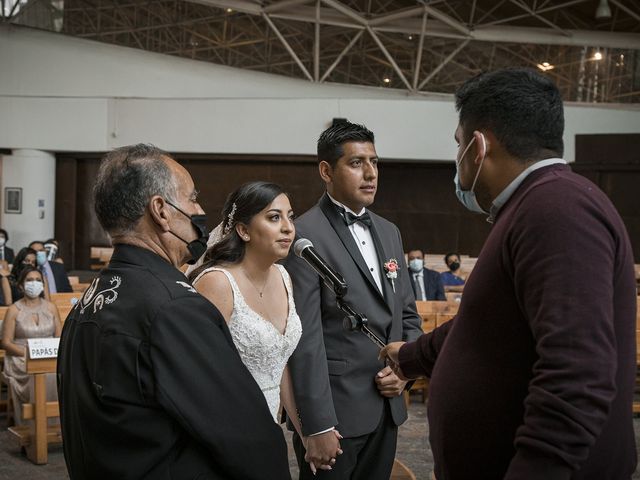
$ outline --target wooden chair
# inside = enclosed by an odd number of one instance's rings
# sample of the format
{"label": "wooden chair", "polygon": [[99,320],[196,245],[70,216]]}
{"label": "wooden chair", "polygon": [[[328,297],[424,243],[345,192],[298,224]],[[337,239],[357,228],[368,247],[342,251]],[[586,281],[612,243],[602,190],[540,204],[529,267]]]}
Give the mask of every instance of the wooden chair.
{"label": "wooden chair", "polygon": [[63,308],[68,306],[72,306],[80,300],[81,296],[78,292],[65,292],[63,293],[51,293],[51,302],[60,308],[61,307]]}
{"label": "wooden chair", "polygon": [[72,284],[72,288],[74,293],[79,294],[80,297],[90,285],[90,283],[75,283],[77,284]]}
{"label": "wooden chair", "polygon": [[90,268],[93,270],[100,270],[104,268],[108,263],[112,255],[113,251],[113,247],[90,247]]}
{"label": "wooden chair", "polygon": [[34,464],[46,464],[48,460],[48,445],[62,442],[60,425],[48,426],[48,418],[59,417],[59,407],[58,402],[46,402],[46,374],[56,373],[56,358],[39,359],[33,360],[27,357],[26,364],[27,373],[34,375],[34,403],[22,404],[23,420],[33,420],[33,425],[24,425],[9,427],[9,432],[18,440],[20,447],[25,447],[27,456]]}

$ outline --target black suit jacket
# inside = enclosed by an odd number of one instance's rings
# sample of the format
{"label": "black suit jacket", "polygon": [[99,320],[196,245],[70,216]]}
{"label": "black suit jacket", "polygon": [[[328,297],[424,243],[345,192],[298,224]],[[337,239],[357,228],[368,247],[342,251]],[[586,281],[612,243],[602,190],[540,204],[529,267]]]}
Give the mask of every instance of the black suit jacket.
{"label": "black suit jacket", "polygon": [[49,262],[54,278],[56,285],[56,290],[61,293],[66,292],[74,292],[70,284],[64,265],[56,262]]}
{"label": "black suit jacket", "polygon": [[[425,290],[426,298],[425,300],[434,301],[432,300],[442,301],[446,301],[443,283],[439,272],[425,268],[423,268],[423,281]],[[416,298],[418,297],[417,288],[414,278],[414,273],[410,271],[410,279],[413,291]]]}
{"label": "black suit jacket", "polygon": [[[344,314],[336,307],[336,295],[321,282],[320,278],[305,261],[291,253],[284,263],[292,279],[296,308],[302,322],[303,332],[299,344],[289,361],[294,393],[304,435],[308,435],[336,426],[344,437],[355,437],[373,432],[379,424],[385,401],[376,388],[375,374],[385,366],[378,358],[379,348],[362,333],[345,331],[343,324]],[[404,254],[400,233],[396,226],[376,214],[369,212],[379,241],[376,249],[383,273],[382,264],[393,258],[397,259],[401,268],[393,282],[382,273],[381,279],[383,293],[379,290],[344,220],[326,194],[318,203],[295,222],[298,235],[312,240],[316,252],[344,277],[349,289],[344,299],[357,312],[366,315],[370,329],[386,342],[416,339],[421,333],[421,319],[417,313],[407,271],[402,261]],[[397,426],[406,420],[406,409],[401,396],[389,400],[392,419]]]}
{"label": "black suit jacket", "polygon": [[192,287],[180,271],[151,251],[128,245],[116,245],[110,264],[92,283],[65,322],[60,343],[58,362],[58,386],[65,459],[71,480],[106,479],[155,480],[290,479],[286,445],[281,428],[274,422],[262,392],[240,358],[223,317],[218,310]]}
{"label": "black suit jacket", "polygon": [[13,264],[14,258],[14,253],[13,249],[10,248],[5,245],[4,248],[4,260],[8,262],[9,264]]}

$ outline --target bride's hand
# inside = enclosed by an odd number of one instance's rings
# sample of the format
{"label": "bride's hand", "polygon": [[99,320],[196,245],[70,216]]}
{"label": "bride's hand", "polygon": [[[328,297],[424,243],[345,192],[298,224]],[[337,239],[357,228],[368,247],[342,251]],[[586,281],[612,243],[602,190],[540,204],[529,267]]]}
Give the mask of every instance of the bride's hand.
{"label": "bride's hand", "polygon": [[342,454],[340,447],[339,440],[343,438],[336,429],[317,435],[305,437],[302,438],[303,444],[306,450],[305,461],[307,461],[312,472],[315,475],[318,469],[325,470],[331,470],[336,461],[336,456]]}

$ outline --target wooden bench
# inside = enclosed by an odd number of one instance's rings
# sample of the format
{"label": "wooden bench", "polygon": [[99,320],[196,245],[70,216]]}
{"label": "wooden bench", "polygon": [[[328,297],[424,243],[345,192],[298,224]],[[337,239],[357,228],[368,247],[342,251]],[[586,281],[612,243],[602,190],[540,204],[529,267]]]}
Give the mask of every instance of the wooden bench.
{"label": "wooden bench", "polygon": [[80,301],[82,294],[77,292],[65,292],[63,293],[57,293],[51,294],[51,302],[57,307],[61,321],[64,325],[65,320],[77,302]]}
{"label": "wooden bench", "polygon": [[72,288],[74,293],[83,293],[90,284],[88,283],[80,283],[79,278],[78,276],[69,276],[69,282]]}
{"label": "wooden bench", "polygon": [[72,307],[79,301],[82,296],[83,295],[77,292],[65,292],[63,293],[54,293],[50,294],[51,302],[59,308],[57,309],[65,309],[70,306]]}
{"label": "wooden bench", "polygon": [[62,442],[61,430],[59,425],[53,426],[48,426],[48,418],[59,417],[59,407],[58,402],[46,402],[46,374],[56,373],[56,358],[40,359],[34,360],[27,358],[26,363],[26,372],[34,376],[34,403],[22,404],[22,415],[24,420],[33,420],[33,425],[25,425],[9,427],[8,432],[18,440],[20,446],[25,448],[27,456],[34,464],[46,464],[48,460],[48,445]]}
{"label": "wooden bench", "polygon": [[90,268],[93,270],[100,270],[106,267],[112,255],[113,251],[113,247],[98,247],[92,246],[90,249]]}

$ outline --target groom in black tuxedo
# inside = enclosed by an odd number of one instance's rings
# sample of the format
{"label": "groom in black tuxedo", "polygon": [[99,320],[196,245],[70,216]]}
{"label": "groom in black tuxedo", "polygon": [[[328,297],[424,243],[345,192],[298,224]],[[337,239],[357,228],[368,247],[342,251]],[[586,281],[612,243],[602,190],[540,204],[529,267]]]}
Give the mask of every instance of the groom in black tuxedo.
{"label": "groom in black tuxedo", "polygon": [[[303,260],[290,255],[285,264],[293,280],[296,307],[303,325],[302,338],[289,363],[306,450],[300,437],[294,433],[294,444],[302,479],[312,478],[305,456],[317,465],[332,465],[332,471],[318,470],[318,476],[339,479],[389,479],[394,459],[398,426],[406,420],[407,414],[401,395],[406,385],[378,358],[379,348],[361,333],[344,331],[342,322],[344,315],[337,307],[335,296]],[[319,174],[326,185],[326,192],[316,205],[295,222],[298,235],[311,240],[318,254],[343,275],[348,287],[345,299],[354,310],[365,315],[371,329],[386,342],[415,339],[421,334],[421,320],[416,312],[414,297],[405,263],[401,236],[396,226],[365,208],[373,203],[377,189],[378,165],[373,133],[361,125],[345,123],[330,127],[318,139]],[[343,454],[335,458],[339,443]],[[338,441],[334,428],[345,438]]]}

